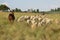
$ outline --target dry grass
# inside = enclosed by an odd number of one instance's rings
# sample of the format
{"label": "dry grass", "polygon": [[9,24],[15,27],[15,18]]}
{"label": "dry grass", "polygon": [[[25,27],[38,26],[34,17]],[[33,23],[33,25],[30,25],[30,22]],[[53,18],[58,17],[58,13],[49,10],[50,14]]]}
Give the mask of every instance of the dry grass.
{"label": "dry grass", "polygon": [[[24,22],[21,22],[17,23],[15,19],[15,22],[12,24],[10,24],[7,18],[9,13],[7,12],[0,12],[0,40],[60,40],[60,25],[59,24],[55,24],[54,20],[53,23],[46,26],[47,25],[34,29],[33,31],[30,27],[30,25],[28,25]],[[15,13],[15,15],[16,19],[21,16],[24,15],[41,15],[37,13],[38,14],[32,13]],[[59,19],[60,21],[60,14],[47,14],[46,13],[47,17],[51,18],[55,20],[55,19]]]}

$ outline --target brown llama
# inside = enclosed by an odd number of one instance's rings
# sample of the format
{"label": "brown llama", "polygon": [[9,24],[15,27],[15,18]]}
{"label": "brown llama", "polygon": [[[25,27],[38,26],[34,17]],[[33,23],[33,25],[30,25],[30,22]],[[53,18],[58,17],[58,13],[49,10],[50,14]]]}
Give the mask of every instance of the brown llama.
{"label": "brown llama", "polygon": [[8,18],[10,22],[14,22],[15,18],[14,13],[13,11],[9,11],[11,12],[8,16]]}

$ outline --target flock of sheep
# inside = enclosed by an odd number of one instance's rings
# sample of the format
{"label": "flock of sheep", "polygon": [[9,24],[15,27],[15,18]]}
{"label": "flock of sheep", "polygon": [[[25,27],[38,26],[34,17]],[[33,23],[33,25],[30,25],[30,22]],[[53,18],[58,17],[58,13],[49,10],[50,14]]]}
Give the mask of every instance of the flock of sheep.
{"label": "flock of sheep", "polygon": [[24,15],[26,16],[22,16],[18,18],[17,22],[21,22],[26,21],[27,24],[31,25],[31,28],[38,27],[45,25],[47,25],[51,23],[52,21],[52,19],[47,18],[46,15],[34,15],[30,16]]}
{"label": "flock of sheep", "polygon": [[58,23],[56,24],[60,23],[60,22],[56,20],[55,22],[53,19],[46,17],[46,15],[34,15],[28,16],[26,15],[22,16],[24,15],[20,16],[17,20],[17,22],[26,22],[29,26],[30,24],[31,28],[44,26],[45,25],[51,24],[53,22]]}

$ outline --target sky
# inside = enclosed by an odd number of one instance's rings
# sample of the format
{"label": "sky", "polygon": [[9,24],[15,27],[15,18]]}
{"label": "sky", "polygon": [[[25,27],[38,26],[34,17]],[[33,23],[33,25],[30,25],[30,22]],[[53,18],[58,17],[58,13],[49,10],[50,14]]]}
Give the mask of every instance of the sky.
{"label": "sky", "polygon": [[0,0],[0,4],[5,4],[12,9],[17,8],[24,10],[31,9],[39,9],[41,11],[48,11],[48,10],[60,7],[60,0]]}

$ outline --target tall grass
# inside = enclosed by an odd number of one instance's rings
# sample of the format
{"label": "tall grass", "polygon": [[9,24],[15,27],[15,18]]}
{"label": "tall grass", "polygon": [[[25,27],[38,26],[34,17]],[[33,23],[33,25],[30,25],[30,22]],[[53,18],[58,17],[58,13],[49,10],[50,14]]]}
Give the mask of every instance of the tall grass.
{"label": "tall grass", "polygon": [[[29,25],[24,22],[16,22],[17,18],[18,18],[23,15],[30,15],[28,16],[33,15],[41,15],[37,13],[38,14],[32,13],[34,14],[30,13],[15,13],[16,20],[15,20],[13,24],[9,23],[8,19],[6,18],[8,18],[8,14],[10,13],[6,12],[0,12],[0,40],[60,40],[60,25],[58,25],[54,23],[51,24],[46,26],[37,27],[36,29],[32,30],[30,26],[31,25]],[[55,19],[60,19],[60,14],[47,14],[46,13],[47,17]]]}

